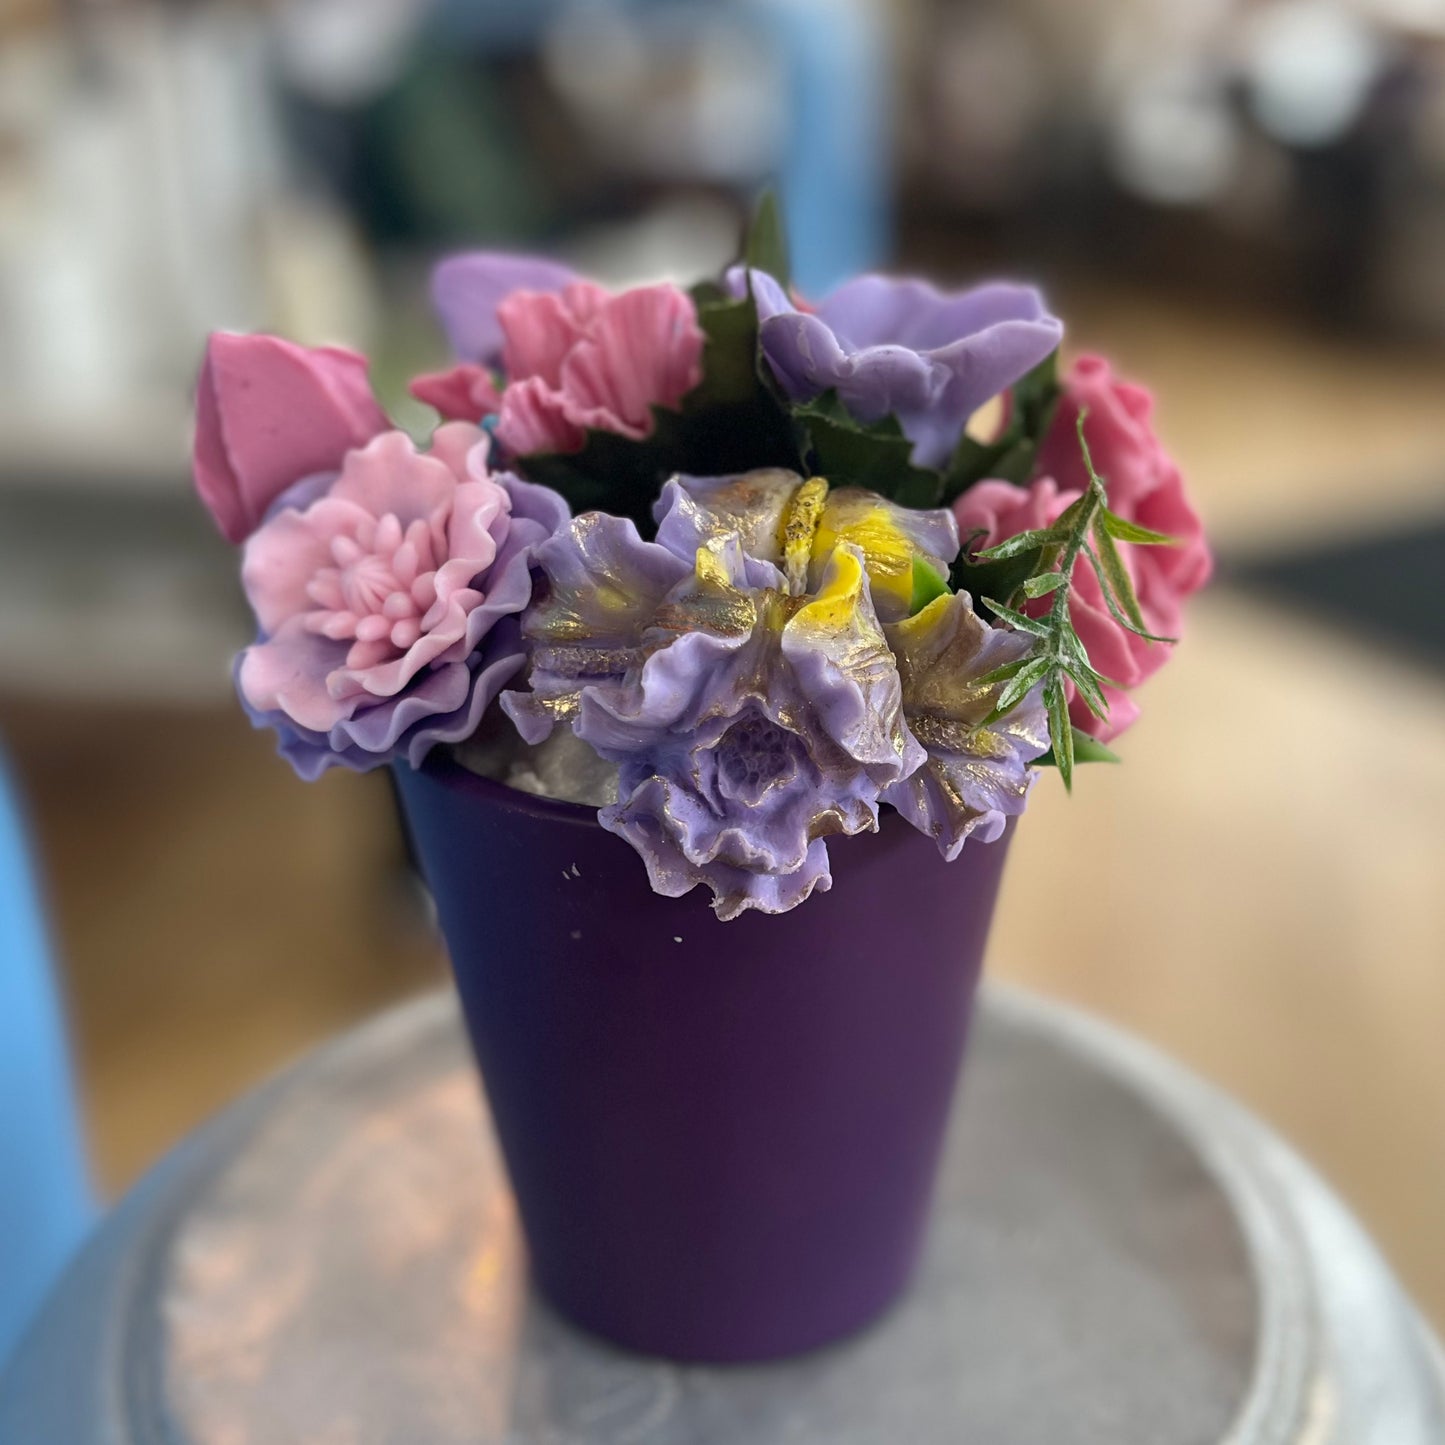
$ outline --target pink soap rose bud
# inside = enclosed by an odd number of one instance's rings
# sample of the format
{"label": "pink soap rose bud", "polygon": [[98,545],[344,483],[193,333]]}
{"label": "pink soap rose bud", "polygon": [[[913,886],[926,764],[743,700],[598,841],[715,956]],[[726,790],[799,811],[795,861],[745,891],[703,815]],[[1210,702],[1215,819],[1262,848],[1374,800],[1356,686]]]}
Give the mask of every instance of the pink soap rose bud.
{"label": "pink soap rose bud", "polygon": [[[1118,544],[1149,632],[1177,638],[1182,628],[1184,599],[1204,585],[1212,570],[1212,557],[1178,469],[1152,431],[1152,398],[1146,389],[1116,379],[1104,358],[1080,357],[1066,376],[1056,415],[1040,449],[1035,478],[1027,488],[989,479],[973,486],[953,504],[961,538],[982,532],[970,550],[983,550],[1022,532],[1049,527],[1087,488],[1089,480],[1076,432],[1080,408],[1087,408],[1085,431],[1095,468],[1106,484],[1110,509],[1123,518],[1176,539],[1173,546]],[[1069,600],[1071,618],[1093,666],[1114,684],[1103,686],[1110,713],[1101,719],[1070,688],[1070,716],[1075,727],[1107,743],[1136,721],[1140,710],[1129,693],[1161,667],[1173,651],[1168,643],[1152,643],[1123,627],[1111,615],[1096,574],[1086,562],[1075,567]],[[1023,609],[1038,616],[1048,609],[1046,597]]]}
{"label": "pink soap rose bud", "polygon": [[445,421],[463,421],[476,423],[499,410],[501,398],[490,371],[482,365],[464,362],[444,371],[419,375],[409,385],[410,394],[418,400],[433,407]]}
{"label": "pink soap rose bud", "polygon": [[364,357],[339,347],[306,348],[272,336],[213,333],[209,338],[198,384],[193,473],[198,493],[228,540],[239,544],[255,531],[273,500],[294,483],[313,474],[338,470],[347,452],[363,445],[390,426],[369,388]]}
{"label": "pink soap rose bud", "polygon": [[591,428],[639,440],[651,434],[654,424],[652,406],[675,408],[701,380],[704,339],[691,298],[673,284],[640,287],[615,295],[592,283],[575,281],[555,293],[516,291],[503,300],[496,313],[504,339],[503,361],[508,383],[502,397],[496,435],[512,455],[579,450]]}
{"label": "pink soap rose bud", "polygon": [[1040,449],[1035,474],[1053,477],[1063,492],[1082,492],[1089,482],[1076,432],[1079,412],[1087,409],[1085,432],[1095,469],[1106,484],[1110,508],[1121,517],[1174,538],[1174,546],[1125,546],[1124,552],[1149,629],[1161,635],[1178,636],[1184,599],[1205,585],[1212,573],[1213,561],[1200,519],[1188,495],[1179,468],[1164,449],[1152,426],[1154,399],[1147,388],[1117,378],[1106,358],[1085,354],[1068,370],[1056,414]]}

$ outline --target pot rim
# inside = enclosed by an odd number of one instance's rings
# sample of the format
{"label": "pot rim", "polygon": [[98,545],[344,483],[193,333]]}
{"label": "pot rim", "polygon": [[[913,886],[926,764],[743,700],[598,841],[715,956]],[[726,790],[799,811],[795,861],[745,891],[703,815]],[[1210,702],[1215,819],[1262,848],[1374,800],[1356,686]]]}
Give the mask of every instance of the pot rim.
{"label": "pot rim", "polygon": [[[426,775],[450,791],[471,797],[475,801],[542,819],[601,830],[597,806],[561,800],[531,793],[476,773],[462,765],[443,744],[431,749],[419,768],[402,759],[396,759],[392,767]],[[867,831],[875,835],[882,832],[884,818],[897,811],[887,804],[881,806],[878,827]],[[1011,834],[1019,821],[1018,817],[1009,817],[999,841]]]}
{"label": "pot rim", "polygon": [[445,746],[432,747],[420,767],[414,768],[403,760],[397,760],[397,766],[426,775],[451,791],[469,796],[479,802],[540,818],[583,827],[600,828],[596,806],[556,799],[524,791],[474,772],[462,765]]}

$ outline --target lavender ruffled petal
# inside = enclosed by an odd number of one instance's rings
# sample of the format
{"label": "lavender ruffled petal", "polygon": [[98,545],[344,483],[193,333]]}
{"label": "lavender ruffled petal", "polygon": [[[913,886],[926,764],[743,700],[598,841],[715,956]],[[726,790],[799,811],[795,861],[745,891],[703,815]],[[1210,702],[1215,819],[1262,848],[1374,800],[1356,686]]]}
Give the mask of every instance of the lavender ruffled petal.
{"label": "lavender ruffled petal", "polygon": [[882,796],[916,827],[935,838],[944,857],[954,859],[969,836],[992,842],[1001,835],[1007,818],[1023,812],[1034,776],[1027,764],[1047,751],[1049,740],[1046,714],[1037,688],[1001,719],[985,724],[1003,684],[984,685],[980,680],[993,670],[1026,655],[1033,641],[1027,635],[989,628],[972,609],[964,592],[938,598],[911,619],[887,629],[902,681],[903,706],[910,728],[928,755],[923,767],[885,790]]}
{"label": "lavender ruffled petal", "polygon": [[602,756],[619,764],[619,798],[598,819],[643,852],[656,887],[675,893],[700,883],[711,887],[718,915],[729,918],[750,907],[776,911],[800,901],[828,875],[824,836],[876,829],[879,790],[924,762],[902,719],[897,672],[872,606],[857,549],[840,548],[821,591],[811,602],[790,602],[780,591],[751,587],[749,560],[736,533],[710,539],[696,551],[693,575],[669,593],[643,640],[644,657],[620,678],[593,682],[580,695],[573,729]]}
{"label": "lavender ruffled petal", "polygon": [[716,862],[704,869],[690,864],[671,843],[665,823],[668,817],[667,783],[654,778],[630,798],[598,813],[602,826],[628,842],[641,856],[655,892],[677,898],[702,883],[713,891],[715,913],[725,922],[752,908],[768,914],[786,913],[816,892],[829,891],[832,882],[826,845],[820,838],[809,845],[802,865],[790,873],[768,874]]}
{"label": "lavender ruffled petal", "polygon": [[[825,838],[876,829],[881,801],[890,801],[952,856],[966,835],[995,836],[1005,816],[1021,810],[1029,786],[1025,764],[1048,744],[1037,696],[997,724],[980,726],[998,691],[978,686],[982,674],[1028,649],[1029,639],[987,628],[963,594],[947,594],[908,619],[914,565],[921,558],[944,570],[958,544],[950,513],[903,510],[877,496],[773,470],[725,478],[674,477],[658,502],[658,542],[643,542],[631,524],[594,513],[577,519],[536,552],[547,581],[524,626],[535,647],[531,694],[507,693],[502,702],[524,732],[546,735],[560,718],[602,759],[617,766],[617,801],[600,809],[599,821],[642,854],[655,890],[674,896],[704,884],[723,919],[751,908],[781,912],[831,884]],[[889,626],[874,608],[885,595],[900,621]]]}
{"label": "lavender ruffled petal", "polygon": [[575,518],[535,550],[534,562],[546,575],[545,585],[526,617],[525,632],[532,653],[531,691],[506,694],[500,703],[528,744],[545,740],[557,722],[574,716],[583,689],[591,683],[618,678],[637,660],[644,631],[650,626],[665,596],[693,570],[691,565],[660,545],[642,541],[632,521],[592,511]]}
{"label": "lavender ruffled petal", "polygon": [[810,698],[822,729],[881,787],[887,786],[921,767],[925,756],[904,721],[899,673],[872,604],[861,552],[846,543],[833,552],[816,597],[794,614],[783,630],[780,647],[803,696]]}
{"label": "lavender ruffled petal", "polygon": [[[923,281],[864,276],[837,288],[811,312],[799,311],[774,279],[754,270],[750,279],[760,315],[762,349],[781,387],[796,400],[806,400],[833,388],[850,413],[866,423],[894,414],[914,443],[914,461],[934,467],[945,463],[972,412],[1024,375],[1057,347],[1063,331],[1034,288],[994,283],[958,293],[943,293]],[[750,274],[735,266],[726,279],[734,295],[744,294]]]}
{"label": "lavender ruffled petal", "polygon": [[666,482],[652,512],[658,525],[656,540],[684,561],[691,562],[698,548],[716,539],[737,535],[747,556],[774,565],[773,580],[759,580],[758,586],[783,586],[782,575],[775,570],[783,561],[780,539],[783,520],[803,479],[797,473],[783,469],[763,469],[736,476],[708,477],[677,476]]}

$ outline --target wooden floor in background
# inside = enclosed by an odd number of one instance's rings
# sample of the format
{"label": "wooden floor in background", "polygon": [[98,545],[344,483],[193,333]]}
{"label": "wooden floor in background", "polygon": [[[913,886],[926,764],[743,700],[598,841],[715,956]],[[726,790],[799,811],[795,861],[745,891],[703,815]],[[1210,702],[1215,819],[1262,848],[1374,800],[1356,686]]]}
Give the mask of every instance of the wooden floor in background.
{"label": "wooden floor in background", "polygon": [[[992,972],[1090,1007],[1142,1033],[1238,1095],[1293,1139],[1354,1205],[1440,1326],[1445,1329],[1445,684],[1392,659],[1386,640],[1361,642],[1220,590],[1195,606],[1187,646],[1143,694],[1144,717],[1124,742],[1125,767],[1082,771],[1071,802],[1047,776],[1020,831],[993,940]],[[388,1002],[443,978],[417,897],[401,884],[386,781],[335,773],[312,787],[297,782],[228,701],[211,710],[143,712],[0,700],[0,730],[30,805],[68,989],[98,1178],[112,1193],[220,1104],[299,1051]],[[1204,508],[1227,543],[1248,548],[1441,508],[1445,466],[1445,364],[1308,340],[1285,330],[1124,298],[1085,299],[1076,333],[1156,383],[1164,432],[1187,462]]]}
{"label": "wooden floor in background", "polygon": [[303,786],[274,755],[269,736],[254,732],[237,709],[77,712],[30,705],[2,705],[0,726],[35,832],[67,991],[98,1181],[111,1194],[126,1186],[165,1147],[247,1086],[330,1033],[399,997],[445,978],[444,966],[416,895],[406,885],[392,805],[385,776],[329,775],[314,787]]}

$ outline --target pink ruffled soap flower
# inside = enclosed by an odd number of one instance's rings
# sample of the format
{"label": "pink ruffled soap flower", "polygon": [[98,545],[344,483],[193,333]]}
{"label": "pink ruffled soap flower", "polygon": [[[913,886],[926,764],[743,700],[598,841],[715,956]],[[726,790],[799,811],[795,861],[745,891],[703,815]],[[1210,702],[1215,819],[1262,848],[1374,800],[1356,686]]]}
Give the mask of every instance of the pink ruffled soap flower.
{"label": "pink ruffled soap flower", "polygon": [[408,389],[415,398],[432,407],[446,420],[477,422],[500,411],[501,394],[489,369],[477,363],[463,363],[445,371],[423,374],[413,379]]}
{"label": "pink ruffled soap flower", "polygon": [[477,421],[491,410],[497,413],[496,435],[511,455],[574,451],[582,447],[587,429],[599,429],[639,440],[653,431],[652,406],[674,408],[701,380],[704,339],[689,295],[671,284],[644,286],[616,294],[585,280],[572,280],[553,291],[522,289],[507,294],[496,304],[495,315],[502,342],[500,357],[507,385],[498,393],[487,365],[472,359],[444,373],[419,378],[411,390],[447,417]]}
{"label": "pink ruffled soap flower", "polygon": [[303,776],[314,776],[332,762],[371,767],[404,750],[415,765],[433,743],[467,737],[500,687],[523,664],[520,642],[496,648],[493,624],[520,612],[530,598],[530,550],[566,520],[566,505],[550,491],[487,471],[488,439],[478,427],[454,422],[438,428],[428,453],[418,452],[407,435],[393,430],[346,454],[337,476],[304,483],[283,497],[245,547],[242,578],[262,635],[241,657],[236,681],[252,717],[279,728],[284,750]]}
{"label": "pink ruffled soap flower", "polygon": [[239,544],[256,529],[275,497],[298,480],[321,471],[335,470],[347,449],[361,446],[391,426],[368,386],[365,357],[337,347],[306,348],[272,336],[217,333],[210,336],[199,379],[193,463],[196,488],[227,539]]}
{"label": "pink ruffled soap flower", "polygon": [[[1110,508],[1124,518],[1175,538],[1175,546],[1119,546],[1150,632],[1177,638],[1182,630],[1184,599],[1204,585],[1212,572],[1212,560],[1199,518],[1186,493],[1181,475],[1152,430],[1153,397],[1145,388],[1117,379],[1103,357],[1084,356],[1067,372],[1056,416],[1039,452],[1035,479],[1027,488],[1000,481],[982,481],[965,492],[953,506],[961,535],[986,534],[970,545],[977,551],[1024,531],[1049,526],[1089,485],[1077,435],[1078,411],[1087,408],[1085,431],[1096,470],[1106,483]],[[1071,615],[1095,669],[1121,686],[1104,686],[1111,711],[1098,719],[1076,695],[1071,702],[1071,719],[1078,728],[1105,742],[1117,736],[1136,720],[1140,709],[1128,693],[1158,670],[1172,653],[1171,645],[1146,641],[1119,625],[1110,614],[1093,570],[1085,561],[1076,568],[1070,595]],[[1042,599],[1028,610],[1044,612],[1049,601]]]}

